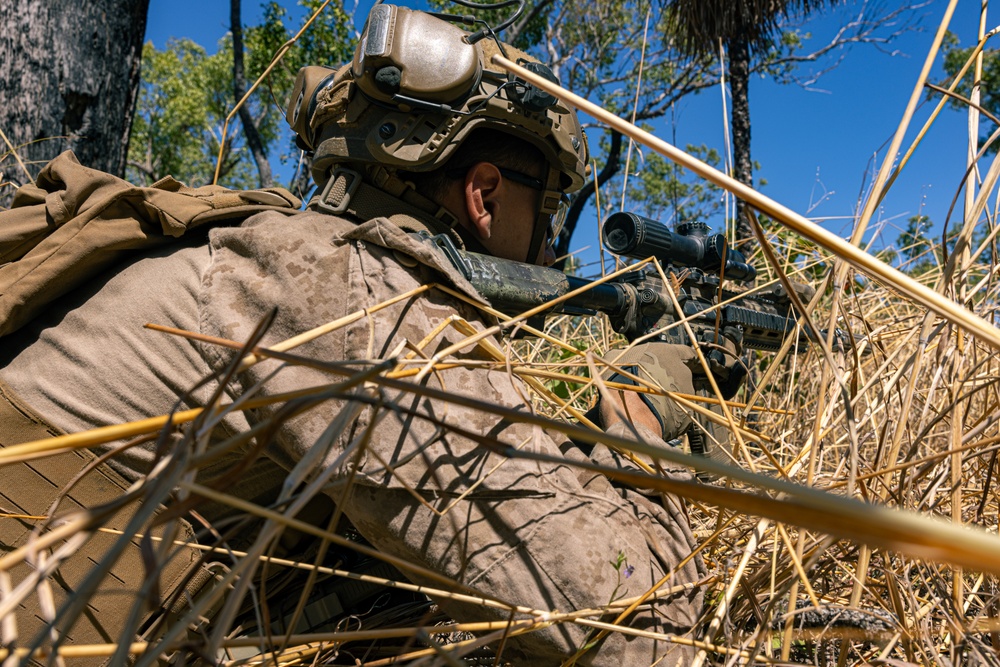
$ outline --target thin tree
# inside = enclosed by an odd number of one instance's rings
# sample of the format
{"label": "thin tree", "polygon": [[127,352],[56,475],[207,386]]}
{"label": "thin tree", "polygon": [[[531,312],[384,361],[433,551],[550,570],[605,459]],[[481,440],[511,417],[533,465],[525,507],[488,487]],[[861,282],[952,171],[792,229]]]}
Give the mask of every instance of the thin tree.
{"label": "thin tree", "polygon": [[[751,130],[749,100],[749,81],[753,57],[758,53],[767,51],[773,44],[780,31],[781,22],[794,14],[806,15],[825,6],[836,4],[836,0],[669,0],[670,25],[680,50],[696,58],[710,58],[718,55],[720,44],[724,46],[728,57],[729,86],[731,94],[731,123],[733,150],[734,177],[748,186],[753,187],[753,172],[751,156]],[[752,233],[743,215],[744,202],[738,200],[736,208],[736,229],[737,243],[752,239]]]}
{"label": "thin tree", "polygon": [[[247,146],[250,150],[257,168],[259,176],[259,183],[262,188],[270,187],[274,184],[265,144],[262,138],[247,104],[243,104],[239,109],[239,116],[244,130]],[[234,103],[239,103],[245,95],[247,90],[245,77],[243,31],[241,16],[241,0],[231,0],[230,4],[231,14],[231,27],[233,58],[233,77]]]}

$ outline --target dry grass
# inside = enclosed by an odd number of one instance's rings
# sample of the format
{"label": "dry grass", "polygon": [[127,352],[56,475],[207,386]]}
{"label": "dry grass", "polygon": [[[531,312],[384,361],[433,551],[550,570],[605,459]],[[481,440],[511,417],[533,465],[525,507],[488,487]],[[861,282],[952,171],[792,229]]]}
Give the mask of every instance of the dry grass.
{"label": "dry grass", "polygon": [[[1000,664],[1000,557],[997,452],[1000,445],[1000,376],[994,344],[998,282],[996,264],[974,248],[915,276],[902,267],[907,283],[901,287],[894,273],[877,274],[880,282],[850,270],[840,247],[806,247],[809,264],[784,259],[802,254],[795,237],[771,232],[755,261],[765,282],[786,279],[813,282],[820,292],[799,313],[825,328],[832,323],[865,335],[859,349],[840,352],[818,346],[759,358],[758,391],[747,389],[730,404],[733,468],[691,458],[679,449],[659,450],[643,443],[603,437],[580,420],[598,391],[588,380],[616,339],[603,321],[564,317],[549,320],[545,337],[498,345],[462,321],[451,323],[495,361],[487,362],[521,377],[539,416],[529,419],[581,439],[604,441],[646,462],[661,458],[720,474],[714,483],[677,484],[654,479],[632,480],[687,498],[700,553],[709,567],[705,615],[693,637],[671,639],[701,647],[699,660],[719,664]],[[370,568],[318,566],[327,550],[355,563],[358,553],[387,560],[338,528],[339,516],[320,526],[296,517],[327,479],[297,467],[288,484],[301,490],[265,508],[194,482],[194,472],[225,448],[241,447],[275,423],[219,443],[210,436],[225,413],[259,406],[261,398],[173,415],[178,438],[161,437],[158,472],[108,506],[0,516],[38,529],[28,545],[0,556],[0,629],[4,645],[45,652],[53,645],[47,637],[28,645],[9,620],[18,600],[39,599],[44,617],[68,624],[83,608],[51,603],[51,586],[43,575],[20,586],[10,573],[25,562],[43,570],[102,533],[125,550],[141,544],[147,579],[172,558],[196,553],[226,564],[212,590],[189,602],[145,643],[68,645],[58,649],[71,665],[76,656],[132,653],[140,664],[154,664],[158,655],[180,648],[242,664],[315,664],[351,653],[367,663],[451,664],[489,644],[497,650],[511,634],[534,631],[548,623],[579,623],[600,631],[633,632],[606,621],[644,599],[618,600],[612,608],[559,613],[542,609],[513,608],[511,623],[442,625],[424,606],[401,620],[401,628],[364,614],[318,633],[261,636],[255,630],[231,631],[229,622],[240,618],[248,627],[274,615],[259,584],[295,570],[309,574],[304,589],[284,598],[304,603],[317,580],[354,580],[415,595],[458,596],[478,604],[505,607],[432,573],[434,589],[413,587],[400,577]],[[511,417],[507,409],[409,384],[406,379],[458,361],[445,355],[428,361],[403,349],[391,363],[326,365],[331,384],[281,399],[307,407],[313,398],[342,396],[367,382]],[[156,437],[165,420],[0,450],[0,469],[101,442]],[[217,541],[193,545],[179,529],[176,515],[156,511],[167,499],[192,512],[207,500],[233,507],[235,519],[218,528]],[[982,186],[970,183],[964,235],[995,220],[994,161]],[[276,556],[281,537],[293,529],[311,537],[315,552],[297,560]],[[254,349],[252,340],[245,347],[244,365],[270,355],[292,364],[318,364],[294,354],[294,342],[271,350]],[[958,319],[913,296],[928,291],[979,317]],[[897,177],[886,166],[868,202],[876,202]],[[239,552],[226,546],[227,539],[253,525],[252,537]],[[107,575],[97,565],[78,589],[83,597]],[[359,405],[349,403],[330,429],[349,420]],[[399,642],[365,653],[370,641],[401,638]],[[874,206],[865,206],[855,228],[864,231]],[[692,411],[705,413],[704,403],[677,396]],[[365,448],[364,435],[343,455],[345,460]],[[897,134],[901,140],[909,123],[909,111]],[[403,573],[413,565],[391,561]],[[145,611],[136,600],[136,624]]]}
{"label": "dry grass", "polygon": [[[868,354],[824,354],[817,345],[796,355],[763,358],[771,371],[753,401],[760,408],[746,424],[748,391],[731,404],[733,417],[745,427],[743,446],[733,448],[734,470],[707,463],[700,466],[727,475],[713,484],[663,485],[662,490],[687,496],[700,551],[712,574],[705,618],[694,640],[711,662],[758,660],[834,664],[841,650],[846,665],[881,658],[923,663],[996,662],[996,575],[1000,570],[995,533],[998,509],[995,462],[1000,429],[992,417],[1000,400],[992,350],[887,290],[853,281],[841,294],[842,325],[867,334]],[[302,664],[376,638],[407,637],[395,650],[416,661],[421,656],[445,664],[462,651],[552,622],[582,623],[600,629],[629,632],[600,623],[608,608],[554,616],[549,610],[517,609],[513,624],[407,625],[397,630],[369,627],[367,617],[346,622],[339,631],[263,639],[212,633],[212,624],[198,636],[186,630],[207,607],[222,605],[215,618],[238,617],[250,574],[292,569],[313,570],[323,577],[366,579],[388,587],[413,588],[403,581],[274,557],[275,544],[284,530],[295,529],[319,538],[327,549],[358,549],[350,538],[294,518],[308,497],[317,493],[324,476],[301,476],[307,490],[275,507],[263,508],[194,483],[190,474],[222,448],[244,445],[244,438],[209,443],[211,428],[226,411],[260,404],[250,397],[245,405],[220,405],[176,416],[187,423],[184,437],[165,449],[157,475],[123,497],[121,504],[145,498],[127,532],[134,540],[153,531],[155,502],[164,501],[175,488],[176,500],[195,508],[206,499],[233,506],[242,516],[261,518],[256,539],[241,553],[211,543],[195,547],[230,568],[215,596],[192,603],[184,618],[175,618],[153,651],[139,642],[129,649],[148,658],[181,642],[200,644],[208,652],[263,644],[280,648],[281,664]],[[529,339],[498,348],[474,328],[465,330],[491,355],[528,383],[537,408],[552,417],[588,409],[597,390],[586,381],[607,340],[615,340],[600,321],[565,317],[549,320],[548,341]],[[341,396],[364,381],[404,389],[415,365],[427,372],[429,361],[407,363],[329,366],[331,385],[304,392],[304,396]],[[37,554],[82,539],[107,523],[105,508],[65,512],[57,521],[19,516],[42,527],[33,545]],[[115,431],[84,439],[53,440],[0,450],[0,466],[123,435]],[[976,310],[990,317],[996,300],[991,267],[973,264],[968,275],[987,280],[976,292]],[[600,438],[640,457],[692,462],[683,452]],[[151,539],[149,569],[189,547]],[[4,613],[18,596],[46,596],[44,579],[18,593],[2,577]],[[597,433],[540,415],[533,419],[582,439],[597,439]],[[295,355],[292,346],[284,350],[259,350],[243,364],[271,355],[292,363],[317,363]],[[506,417],[505,409],[417,388],[440,401],[455,401]],[[0,558],[0,573],[37,556],[25,548]],[[434,596],[469,595],[461,587],[438,576]],[[67,657],[86,650],[108,654],[117,646],[64,647]],[[822,322],[834,293],[828,292],[810,314]],[[134,426],[130,435],[159,428],[153,423]],[[464,640],[444,645],[433,638],[439,634]],[[921,278],[932,284],[941,271],[930,271]],[[456,361],[443,356],[432,362],[442,366]],[[988,530],[956,530],[956,526],[979,526]],[[264,614],[268,604],[257,601],[257,614]],[[251,663],[277,659],[272,653]],[[808,627],[794,627],[800,617]]]}

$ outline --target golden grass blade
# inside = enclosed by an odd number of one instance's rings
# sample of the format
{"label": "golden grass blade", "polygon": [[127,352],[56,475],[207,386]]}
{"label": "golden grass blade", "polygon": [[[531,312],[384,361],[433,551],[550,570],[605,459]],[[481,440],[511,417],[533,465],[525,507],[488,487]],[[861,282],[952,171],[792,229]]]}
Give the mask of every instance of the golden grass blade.
{"label": "golden grass blade", "polygon": [[548,92],[683,166],[709,181],[731,192],[792,230],[848,262],[853,266],[964,329],[977,338],[995,349],[1000,349],[1000,332],[987,321],[931,290],[922,284],[824,229],[811,221],[676,148],[592,103],[530,72],[497,54],[492,61],[498,65]]}
{"label": "golden grass blade", "polygon": [[[709,460],[623,438],[619,438],[523,412],[486,404],[469,398],[388,378],[377,378],[378,383],[394,389],[417,392],[429,398],[471,407],[516,420],[556,429],[585,442],[601,443],[647,456],[655,460],[664,460],[728,477],[759,489],[772,491],[785,496],[780,500],[697,484],[683,484],[650,476],[637,477],[610,470],[598,470],[606,475],[646,488],[655,488],[699,501],[720,505],[740,512],[754,514],[828,534],[894,550],[919,558],[947,562],[981,571],[1000,572],[995,554],[1000,548],[1000,539],[977,530],[950,526],[931,518],[856,501],[818,490],[784,482]],[[506,449],[507,455],[535,458],[540,455]],[[198,489],[199,494],[215,498],[210,490]],[[316,532],[313,527],[299,527],[304,530]],[[465,433],[466,437],[478,439],[475,434]],[[246,511],[254,511],[253,507],[241,506]]]}
{"label": "golden grass blade", "polygon": [[[950,0],[938,27],[904,112],[903,117],[897,128],[864,206],[860,217],[851,237],[851,243],[856,246],[860,243],[875,210],[883,196],[885,186],[896,160],[898,152],[917,106],[923,94],[924,85],[935,62],[941,44],[944,39],[953,14],[958,4],[958,0]],[[838,275],[842,278],[842,272],[838,271]]]}
{"label": "golden grass blade", "polygon": [[33,180],[33,177],[26,167],[17,151],[1,128],[0,129],[0,140],[1,138],[7,147],[10,154],[13,155],[18,164],[25,175],[29,182]]}
{"label": "golden grass blade", "polygon": [[[644,70],[645,54],[648,41],[648,28],[651,15],[651,8],[647,10],[641,44],[640,55],[633,106],[631,117],[631,122],[635,123],[640,94],[642,89],[642,77]],[[626,154],[625,166],[620,203],[620,210],[624,210],[631,162],[632,153],[634,146],[634,142],[630,139]]]}

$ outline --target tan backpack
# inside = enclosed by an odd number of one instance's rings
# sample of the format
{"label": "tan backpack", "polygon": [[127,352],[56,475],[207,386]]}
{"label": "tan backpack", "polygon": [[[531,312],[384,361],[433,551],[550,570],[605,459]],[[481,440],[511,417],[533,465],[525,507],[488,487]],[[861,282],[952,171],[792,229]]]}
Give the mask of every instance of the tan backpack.
{"label": "tan backpack", "polygon": [[282,187],[237,192],[220,186],[188,187],[168,176],[149,187],[136,187],[115,176],[82,166],[69,150],[45,165],[34,184],[25,185],[16,192],[11,209],[0,212],[0,337],[13,332],[37,316],[46,305],[90,279],[129,254],[166,244],[192,229],[205,225],[234,224],[259,211],[274,210],[290,214],[297,212],[301,201]]}
{"label": "tan backpack", "polygon": [[[11,210],[0,211],[0,337],[13,332],[36,317],[48,303],[82,285],[129,254],[167,244],[198,227],[238,222],[257,212],[272,210],[294,214],[301,202],[284,188],[236,192],[219,186],[189,188],[169,176],[149,187],[136,187],[119,178],[82,166],[72,152],[65,152],[44,167],[34,184],[23,186],[16,192]],[[41,458],[0,466],[0,507],[26,515],[46,515],[56,499],[61,499],[60,510],[105,507],[123,494],[129,485],[106,464],[97,464],[91,451],[71,449]],[[143,552],[139,538],[126,541],[105,579],[117,583],[88,598],[87,612],[73,616],[60,641],[85,645],[117,640],[131,621],[130,613],[149,576],[149,556]],[[158,592],[174,606],[149,608],[142,618],[153,619],[185,613],[187,599],[200,593],[204,584],[215,579],[214,569],[202,562],[204,554],[197,549],[180,549],[159,571]],[[70,605],[81,578],[103,561],[120,538],[96,531],[44,586],[56,609]],[[0,382],[0,449],[27,441],[42,440],[58,433]],[[39,594],[24,597],[16,615],[23,648],[46,627]],[[28,542],[36,523],[8,517],[0,523],[0,556]],[[135,509],[134,505],[106,520],[104,527],[125,529]],[[35,571],[24,561],[6,573],[17,583]],[[193,531],[185,519],[173,518],[180,540],[193,541]],[[84,665],[105,665],[109,658],[99,657],[77,662]],[[41,658],[24,663],[43,664]]]}

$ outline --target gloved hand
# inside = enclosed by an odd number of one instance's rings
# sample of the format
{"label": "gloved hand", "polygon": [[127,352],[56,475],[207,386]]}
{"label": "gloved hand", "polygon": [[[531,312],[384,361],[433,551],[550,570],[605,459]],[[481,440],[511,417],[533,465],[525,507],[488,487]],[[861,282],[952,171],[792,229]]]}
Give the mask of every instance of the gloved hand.
{"label": "gloved hand", "polygon": [[[612,350],[604,358],[619,368],[672,392],[691,394],[695,392],[691,362],[698,363],[694,350],[688,346],[659,342],[648,342],[631,347],[623,352]],[[619,391],[614,393],[623,401],[618,405],[609,405],[602,399],[601,416],[606,429],[618,420],[614,409],[639,405],[638,401],[651,411],[659,426],[657,430],[665,441],[678,437],[691,426],[692,420],[685,409],[664,395]],[[627,384],[638,384],[631,379],[616,372],[609,371],[604,374],[605,380]],[[626,409],[630,416],[641,415],[642,409]]]}
{"label": "gloved hand", "polygon": [[[703,353],[718,387],[724,399],[728,400],[735,396],[747,376],[747,368],[740,359],[741,349],[725,337],[720,337],[720,344],[709,344],[703,345]],[[705,395],[713,395],[713,390],[704,373],[703,367],[695,358],[692,370],[695,377],[695,389],[702,389],[701,385],[704,384]]]}
{"label": "gloved hand", "polygon": [[[728,440],[728,430],[701,416],[693,416],[683,407],[664,395],[620,391],[616,393],[621,402],[616,406],[602,400],[600,414],[606,429],[618,421],[615,408],[622,409],[636,422],[643,417],[643,407],[647,408],[658,423],[658,431],[665,442],[687,433],[692,453],[725,461],[730,460],[722,448]],[[638,377],[648,380],[668,391],[706,396],[715,395],[693,348],[688,346],[659,342],[650,342],[635,346],[623,352],[613,351],[604,356],[606,360]],[[725,345],[703,347],[703,351],[724,398],[729,399],[735,394],[746,375],[746,370],[736,356],[732,344],[724,339]],[[605,380],[635,385],[632,380],[616,372],[609,371],[604,374]],[[716,404],[708,408],[721,415],[722,411]]]}

